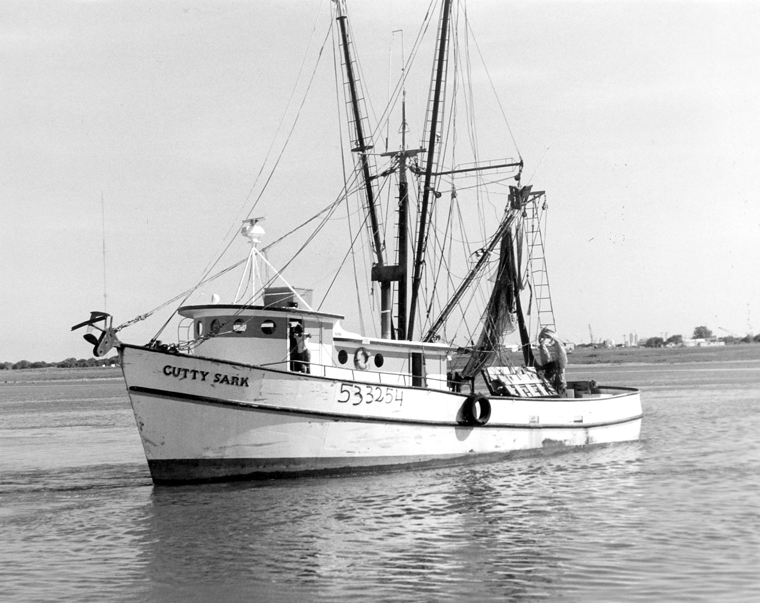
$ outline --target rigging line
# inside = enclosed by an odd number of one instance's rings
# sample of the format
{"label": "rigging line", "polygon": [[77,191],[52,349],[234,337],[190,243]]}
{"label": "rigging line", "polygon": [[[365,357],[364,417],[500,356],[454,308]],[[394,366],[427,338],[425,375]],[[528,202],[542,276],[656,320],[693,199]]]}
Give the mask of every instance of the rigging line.
{"label": "rigging line", "polygon": [[124,323],[115,329],[117,332],[130,325],[145,319],[149,317],[156,312],[173,303],[185,296],[189,296],[193,292],[199,287],[212,281],[232,270],[247,262],[248,258],[247,257],[241,260],[218,273],[202,281],[191,288],[178,295],[150,311]]}
{"label": "rigging line", "polygon": [[[452,96],[451,107],[447,132],[451,137],[451,164],[455,166],[457,162],[458,134],[457,126],[458,114],[458,104],[457,100],[458,84],[457,80],[459,71],[459,45],[457,33],[458,19],[456,7],[452,12],[452,26],[451,42],[453,69]],[[452,264],[453,241],[450,229],[452,216],[453,204],[457,198],[458,191],[453,178],[449,184],[452,191],[444,232],[441,236],[444,242],[442,246],[441,254],[442,258],[448,250],[448,263]],[[443,177],[439,177],[437,186],[441,187],[446,182]],[[439,272],[435,277],[434,291],[437,292],[437,284],[440,272],[440,265]],[[429,315],[432,308],[433,299],[431,301],[431,307],[428,311]],[[450,291],[447,286],[447,296]]]}
{"label": "rigging line", "polygon": [[291,258],[279,271],[281,276],[285,271],[303,251],[307,247],[308,247],[320,231],[322,230],[329,220],[337,205],[338,204],[332,204],[331,211],[322,221],[309,236],[307,239]]}
{"label": "rigging line", "polygon": [[405,62],[400,75],[392,92],[389,97],[389,101],[380,118],[378,121],[378,125],[372,133],[373,137],[382,128],[382,124],[390,121],[390,115],[397,103],[406,81],[407,76],[420,48],[423,39],[431,22],[432,10],[437,4],[437,0],[431,0],[421,26],[418,32],[409,57]]}
{"label": "rigging line", "polygon": [[[456,139],[455,131],[456,113],[456,101],[454,97],[451,108],[447,116],[445,135],[442,130],[440,134],[443,144],[439,146],[437,151],[438,157],[437,165],[442,165],[445,161],[446,156],[450,149],[449,142],[450,139]],[[434,222],[437,218],[437,212],[433,212],[437,204],[437,199],[435,193],[430,201],[428,213],[431,217],[426,224],[422,246],[427,257],[431,252],[428,248],[431,230],[436,231],[434,227]],[[434,191],[438,191],[442,180],[441,176],[435,175],[431,183],[431,187]],[[448,85],[448,77],[443,85],[443,89],[442,96],[445,98]],[[427,324],[429,327],[429,317],[432,306],[429,305],[426,312]],[[429,276],[424,276],[426,291],[429,285]],[[455,53],[454,58],[454,68],[456,72],[457,62]],[[456,74],[453,83],[455,94],[456,92]],[[451,152],[453,153],[454,142],[452,142]],[[429,299],[431,304],[433,301],[433,295]]]}
{"label": "rigging line", "polygon": [[[481,297],[484,297],[482,289],[483,288],[473,285],[471,294],[467,296],[468,302],[463,308],[460,303],[461,319],[454,332],[458,332],[461,327],[462,323],[464,323],[464,327],[467,333],[468,338],[474,340],[478,334],[475,329],[470,327],[467,318],[470,308],[476,301],[476,297],[479,293]],[[477,305],[475,309],[477,312],[477,318],[476,325],[480,323],[481,318],[487,310],[487,300],[481,299],[483,306],[483,310],[478,310]],[[485,275],[485,271],[481,276],[477,277],[479,281],[483,279]]]}
{"label": "rigging line", "polygon": [[409,57],[406,61],[402,74],[397,81],[389,102],[378,121],[378,123],[371,133],[373,137],[382,130],[382,126],[386,121],[390,119],[390,114],[395,107],[405,83],[408,75],[420,48],[422,42],[432,20],[433,12],[438,3],[438,0],[431,0],[421,26],[418,32]]}
{"label": "rigging line", "polygon": [[[268,163],[276,142],[285,122],[286,117],[295,97],[306,63],[314,38],[317,23],[322,12],[321,6],[313,27],[311,36],[295,82],[286,106],[283,112],[279,123],[258,173],[255,178],[237,214],[238,216],[248,202]],[[229,237],[229,241],[215,261],[208,266],[201,277],[203,278],[216,266],[235,240],[235,236],[231,233],[237,233],[237,219],[231,225],[223,240]],[[297,122],[297,118],[294,124],[277,161],[266,183],[268,183],[277,166],[290,138]],[[320,50],[309,85],[304,93],[304,99],[307,95],[318,66],[322,50]],[[260,199],[264,189],[263,189],[247,216],[249,219],[253,210]],[[300,107],[303,107],[303,100]]]}
{"label": "rigging line", "polygon": [[[437,298],[438,282],[444,267],[446,268],[446,272],[449,276],[449,281],[452,282],[450,267],[450,258],[447,262],[445,252],[447,248],[445,242],[448,237],[451,220],[452,207],[450,204],[445,229],[440,238],[438,235],[438,229],[434,229],[434,242],[440,250],[440,257],[441,261],[438,264],[438,268],[434,276],[432,288],[433,294],[430,299],[427,310],[428,317],[433,309],[433,305]],[[443,239],[444,243],[439,242]]]}
{"label": "rigging line", "polygon": [[[448,276],[448,284],[454,289],[456,289],[458,285],[454,281],[451,270],[447,268],[446,272]],[[479,292],[483,295],[481,289],[474,284],[472,288],[473,292],[469,296],[471,304],[474,299],[475,295]],[[466,325],[466,320],[465,311],[462,311],[462,317]],[[431,299],[430,305],[428,311],[428,316],[432,307],[433,302]],[[436,286],[434,288],[434,295],[438,295]],[[479,281],[484,277],[482,276],[476,277]],[[452,220],[453,218],[453,208],[452,210]],[[462,223],[460,219],[460,227]],[[441,304],[442,307],[445,304]],[[440,299],[437,300],[440,302]],[[437,276],[436,279],[437,281]],[[469,303],[468,306],[469,308]]]}
{"label": "rigging line", "polygon": [[299,120],[309,92],[314,81],[320,61],[322,57],[327,41],[331,34],[332,23],[328,32],[323,41],[318,54],[318,58],[300,105],[294,121],[281,150],[272,169],[247,216],[249,218],[268,187],[291,139]]}
{"label": "rigging line", "polygon": [[[328,33],[322,43],[317,60],[306,90],[295,119],[279,155],[259,195],[247,215],[248,219],[261,198],[273,176],[278,166],[291,138],[296,126],[312,84],[332,25],[328,29]],[[201,279],[203,279],[211,272],[231,246],[236,238],[230,234],[237,228],[231,226],[226,236],[229,237],[229,241],[215,261],[211,263],[202,274]],[[268,151],[267,155],[251,188],[243,204],[247,203],[265,167],[277,136],[276,134]],[[308,51],[311,47],[311,43],[316,26],[316,21],[315,24],[299,74],[288,104],[288,108],[298,86],[298,82],[308,55]],[[166,327],[176,313],[176,309],[166,322],[152,339],[156,340],[161,333]],[[200,285],[199,283],[195,288],[190,290],[185,298],[184,302]],[[287,113],[287,106],[277,131],[278,133]]]}
{"label": "rigging line", "polygon": [[[455,334],[461,327],[462,323],[464,323],[467,334],[470,338],[474,335],[474,331],[469,326],[467,319],[467,313],[477,294],[480,293],[482,297],[482,291],[480,287],[474,285],[472,292],[468,297],[468,303],[463,309],[460,305],[461,316],[460,321],[455,330]],[[466,235],[464,223],[464,219],[461,212],[461,206],[457,199],[456,207],[459,218],[458,221],[463,242],[463,248],[467,254],[467,257],[471,257],[472,253],[471,245]],[[484,242],[478,247],[481,247],[486,243]]]}
{"label": "rigging line", "polygon": [[[258,181],[262,174],[272,152],[279,134],[283,127],[285,119],[292,104],[308,58],[316,30],[316,26],[320,16],[322,13],[323,1],[318,12],[313,26],[311,35],[292,91],[273,138],[261,167],[251,188],[245,200],[244,204],[248,202]],[[302,108],[304,100],[307,95],[309,90],[321,58],[327,36],[322,43],[314,69],[300,106]],[[330,35],[333,29],[332,18],[326,35]],[[264,189],[263,189],[254,203],[253,209],[259,201]],[[291,134],[294,127],[300,114],[300,107],[296,119],[291,129]],[[290,134],[285,142],[285,146],[290,138]]]}
{"label": "rigging line", "polygon": [[[510,176],[505,176],[496,180],[487,180],[481,176],[474,176],[480,181],[474,184],[466,186],[458,186],[456,191],[464,191],[474,189],[481,189],[493,185],[500,185],[504,186],[503,183],[514,179],[515,175],[508,175]],[[507,192],[491,192],[491,194],[503,196],[507,195]],[[447,183],[453,184],[455,180],[446,180]]]}
{"label": "rigging line", "polygon": [[[461,303],[459,306],[459,311],[461,315],[460,321],[455,328],[455,333],[459,331],[464,323],[468,337],[473,338],[478,334],[470,327],[467,320],[471,305],[476,301],[476,297],[481,297],[480,304],[484,310],[478,310],[478,319],[482,316],[485,311],[487,304],[483,290],[473,281],[470,291],[467,295],[467,303],[464,307]],[[479,283],[486,275],[488,268],[482,271],[482,273],[474,277]],[[493,263],[490,259],[487,263]]]}
{"label": "rigging line", "polygon": [[[336,272],[332,281],[328,287],[317,309],[319,311],[326,300],[331,290],[344,266],[347,259],[349,255],[353,256],[354,246],[363,229],[364,225],[363,223],[356,236],[352,241],[341,263]],[[364,221],[366,224],[366,216]]]}
{"label": "rigging line", "polygon": [[[403,29],[392,30],[388,50],[388,66],[387,99],[386,106],[390,105],[391,103],[393,63],[393,55],[394,43],[396,40],[396,34],[398,33],[400,38],[401,54],[401,75],[403,75],[405,67],[405,61]],[[390,138],[390,115],[386,121],[385,153],[389,151],[389,147],[388,142]]]}
{"label": "rigging line", "polygon": [[349,191],[344,188],[336,199],[317,213],[311,217],[274,241],[261,249],[262,252],[266,252],[272,249],[276,245],[280,243],[287,238],[324,214],[343,202],[347,198],[351,191]]}
{"label": "rigging line", "polygon": [[[177,300],[184,295],[185,296],[180,305],[184,304],[187,300],[200,286],[217,278],[230,270],[239,266],[243,263],[248,261],[247,256],[246,259],[242,260],[211,278],[204,280],[200,282],[192,288],[165,303],[154,310],[122,325],[125,326],[146,318],[158,310]],[[275,244],[327,211],[337,206],[342,199],[339,196],[338,200],[329,205],[329,206],[286,235],[280,238],[270,245],[261,250],[262,254]],[[156,341],[177,312],[176,308],[163,325],[153,337],[152,341]],[[323,228],[325,223],[329,220],[330,216],[327,217],[307,241],[304,245],[307,245],[319,231]],[[256,291],[251,291],[251,302],[256,298]],[[233,241],[231,240],[225,249],[225,253],[229,248]],[[277,276],[273,276],[270,280],[271,283],[276,280]],[[214,263],[212,267],[219,263],[221,256]],[[296,256],[294,256],[286,267],[294,260]],[[297,256],[303,248],[296,254]]]}
{"label": "rigging line", "polygon": [[[466,91],[464,95],[465,103],[465,113],[468,125],[468,131],[471,148],[476,161],[480,161],[479,146],[479,140],[476,116],[476,97],[473,85],[473,74],[472,61],[470,47],[470,36],[467,35],[467,29],[465,26],[464,45],[464,57],[462,73],[463,85]],[[477,197],[479,209],[481,216],[481,230],[484,237],[486,234],[485,222],[486,224],[485,212],[482,208],[482,187],[485,183],[485,175],[476,173],[475,176],[476,182],[480,185],[477,189]],[[465,24],[469,22],[466,6],[464,12],[464,18]]]}
{"label": "rigging line", "polygon": [[527,182],[527,185],[531,183],[533,178],[537,172],[550,148],[551,147],[546,147],[536,167]]}
{"label": "rigging line", "polygon": [[518,153],[518,157],[522,160],[521,154],[515,138],[499,97],[483,56],[470,24],[469,20],[466,19],[466,25],[471,35],[482,64],[492,89],[513,143]]}
{"label": "rigging line", "polygon": [[[465,120],[467,124],[467,136],[473,156],[476,162],[480,161],[477,122],[475,116],[475,95],[473,85],[472,64],[470,48],[470,38],[466,33],[467,28],[465,27],[464,43],[460,43],[459,36],[456,36],[456,43],[455,68],[460,77],[455,79],[455,85],[459,85],[461,78],[465,112]],[[471,187],[465,187],[460,190],[466,190],[474,187],[476,191],[476,206],[481,239],[487,239],[486,217],[483,208],[481,191],[485,183],[483,176],[477,173],[474,175],[476,183]],[[466,7],[463,15],[465,23],[469,22]],[[459,12],[457,18],[459,24]],[[464,56],[460,58],[460,52]]]}

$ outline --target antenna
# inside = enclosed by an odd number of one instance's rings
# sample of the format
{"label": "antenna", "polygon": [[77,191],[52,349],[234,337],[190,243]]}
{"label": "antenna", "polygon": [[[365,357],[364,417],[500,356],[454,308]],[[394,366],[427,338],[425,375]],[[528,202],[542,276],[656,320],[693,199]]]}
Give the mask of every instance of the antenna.
{"label": "antenna", "polygon": [[105,229],[105,221],[104,198],[103,192],[101,189],[101,203],[102,225],[102,245],[103,267],[103,288],[104,308],[104,312],[107,312],[107,298],[106,275],[106,252]]}
{"label": "antenna", "polygon": [[[393,43],[397,33],[400,34],[401,46],[401,66],[402,80],[405,74],[405,63],[403,35],[403,29],[396,29],[391,31],[391,41],[389,50],[388,81],[388,99],[391,100],[392,77],[393,67],[392,69],[393,49]],[[388,152],[388,143],[390,135],[390,119],[388,119],[386,126],[385,151]]]}

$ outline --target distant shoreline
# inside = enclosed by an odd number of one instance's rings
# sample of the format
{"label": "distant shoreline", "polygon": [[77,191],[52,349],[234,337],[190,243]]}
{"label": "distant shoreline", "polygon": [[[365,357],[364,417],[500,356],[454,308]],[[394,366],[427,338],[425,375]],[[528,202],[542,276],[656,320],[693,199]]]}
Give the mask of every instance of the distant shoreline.
{"label": "distant shoreline", "polygon": [[642,347],[605,349],[577,348],[568,356],[568,365],[619,364],[673,364],[696,363],[755,361],[760,360],[760,345],[754,343],[719,346],[663,348],[646,348]]}
{"label": "distant shoreline", "polygon": [[[568,363],[570,367],[593,365],[619,365],[626,364],[649,365],[701,363],[743,362],[760,361],[760,344],[738,344],[737,345],[697,348],[623,348],[597,349],[583,348],[577,349],[568,355]],[[18,383],[29,383],[51,381],[72,381],[115,380],[122,379],[121,367],[78,367],[68,368],[48,367],[44,368],[7,370],[0,371],[0,386]],[[522,356],[517,353],[511,353],[511,358],[514,365],[519,366],[523,364]]]}
{"label": "distant shoreline", "polygon": [[120,367],[73,367],[69,368],[47,367],[46,368],[22,369],[9,369],[0,371],[0,385],[11,385],[15,383],[30,383],[52,381],[74,381],[113,380],[122,379],[122,372]]}

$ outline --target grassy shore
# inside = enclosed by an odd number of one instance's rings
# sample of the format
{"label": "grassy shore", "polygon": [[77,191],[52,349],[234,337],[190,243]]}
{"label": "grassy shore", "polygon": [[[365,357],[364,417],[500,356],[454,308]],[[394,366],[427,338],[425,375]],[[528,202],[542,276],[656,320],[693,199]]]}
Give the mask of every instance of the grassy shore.
{"label": "grassy shore", "polygon": [[63,368],[49,367],[45,368],[9,370],[0,371],[0,385],[24,382],[34,382],[64,380],[70,381],[75,380],[85,380],[122,379],[122,372],[120,367],[97,367]]}
{"label": "grassy shore", "polygon": [[[695,348],[645,348],[641,347],[604,349],[578,348],[568,355],[568,365],[577,366],[601,364],[676,364],[699,363],[742,362],[760,361],[760,344],[740,344],[736,345]],[[512,365],[521,366],[524,362],[521,353],[509,353]],[[467,357],[462,357],[462,367],[466,362]]]}
{"label": "grassy shore", "polygon": [[[570,365],[616,364],[670,364],[756,361],[760,360],[760,344],[746,344],[715,347],[693,348],[645,348],[577,349],[567,356]],[[77,380],[118,379],[122,378],[121,368],[90,368],[51,368],[8,370],[0,371],[0,385],[24,382],[34,382],[60,380]],[[519,354],[512,354],[512,363],[518,366],[524,362]]]}
{"label": "grassy shore", "polygon": [[711,347],[655,348],[628,348],[594,349],[584,348],[574,350],[568,357],[569,364],[576,365],[599,364],[625,364],[629,363],[652,364],[675,364],[701,362],[722,362],[755,361],[760,360],[760,345],[753,343]]}

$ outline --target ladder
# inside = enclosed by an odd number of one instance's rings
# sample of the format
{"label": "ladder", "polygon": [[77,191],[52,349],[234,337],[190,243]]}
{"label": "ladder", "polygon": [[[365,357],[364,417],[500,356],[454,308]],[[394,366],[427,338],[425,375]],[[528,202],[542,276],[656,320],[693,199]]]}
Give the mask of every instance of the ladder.
{"label": "ladder", "polygon": [[532,336],[536,338],[543,328],[549,327],[556,332],[556,325],[551,296],[545,255],[544,234],[546,223],[546,202],[544,192],[532,194],[530,202],[526,204],[523,216],[523,228],[528,253],[527,264],[527,275],[532,294],[532,303],[527,313],[531,318],[530,323]]}

